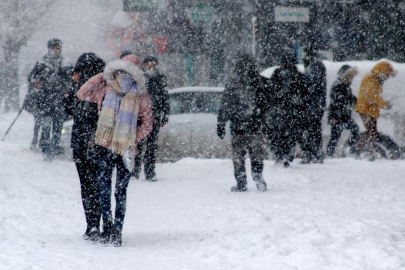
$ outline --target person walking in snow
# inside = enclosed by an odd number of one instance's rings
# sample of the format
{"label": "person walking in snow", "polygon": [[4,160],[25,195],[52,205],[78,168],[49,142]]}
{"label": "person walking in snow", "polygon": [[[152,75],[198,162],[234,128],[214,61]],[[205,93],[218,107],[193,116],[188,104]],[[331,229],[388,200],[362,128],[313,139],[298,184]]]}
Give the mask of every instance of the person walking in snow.
{"label": "person walking in snow", "polygon": [[305,75],[298,71],[296,66],[297,60],[295,54],[288,52],[283,55],[280,67],[276,69],[270,78],[274,94],[272,105],[266,114],[266,124],[269,128],[270,132],[269,137],[270,146],[276,157],[276,164],[283,164],[284,167],[289,167],[289,162],[293,161],[295,153],[295,147],[299,131],[300,115],[302,104],[302,96],[307,88],[306,79]]}
{"label": "person walking in snow", "polygon": [[353,79],[358,73],[357,68],[344,65],[339,69],[337,80],[333,83],[330,94],[330,101],[328,117],[328,122],[331,126],[331,138],[327,147],[327,156],[333,156],[335,151],[336,146],[344,128],[350,130],[349,145],[351,148],[351,153],[357,155],[354,146],[358,140],[359,134],[359,127],[352,118],[351,113],[356,104],[357,98],[352,93],[350,86]]}
{"label": "person walking in snow", "polygon": [[263,161],[265,154],[265,146],[266,142],[265,137],[262,131],[263,125],[263,117],[265,98],[265,87],[264,78],[259,75],[254,61],[250,55],[243,54],[238,57],[234,66],[233,75],[229,82],[226,84],[217,118],[217,134],[222,140],[225,135],[225,126],[227,121],[230,121],[230,125],[232,138],[232,155],[235,177],[238,184],[230,189],[234,192],[242,192],[247,191],[247,184],[245,162],[245,156],[248,152],[251,160],[252,175],[258,189],[264,192],[267,188],[262,174],[264,165]]}
{"label": "person walking in snow", "polygon": [[69,90],[65,95],[64,101],[66,112],[73,117],[73,123],[71,141],[71,147],[73,150],[73,157],[79,177],[80,181],[82,202],[85,214],[87,226],[86,230],[83,236],[85,240],[89,239],[93,241],[98,240],[101,214],[99,197],[98,166],[98,156],[96,147],[91,147],[92,139],[97,128],[98,114],[97,103],[79,100],[76,95],[81,86],[92,77],[104,70],[105,63],[99,56],[93,53],[84,53],[78,59],[72,77],[73,83]]}
{"label": "person walking in snow", "polygon": [[[152,132],[146,137],[146,149],[144,159],[144,166],[145,180],[150,181],[157,181],[155,169],[158,139],[158,135],[160,128],[166,125],[169,120],[170,107],[168,91],[166,90],[167,84],[167,77],[159,72],[157,68],[158,62],[158,58],[151,56],[147,56],[143,62],[142,67],[145,72],[146,86],[148,92],[152,100],[153,126]],[[141,170],[143,145],[145,144],[145,140],[143,140],[138,143],[138,153],[135,157],[135,165],[131,175],[137,179],[138,179]]]}
{"label": "person walking in snow", "polygon": [[[128,55],[106,65],[104,72],[93,77],[82,86],[77,94],[78,99],[97,103],[100,112],[95,135],[95,143],[100,146],[98,162],[98,174],[100,186],[100,201],[103,223],[103,231],[100,236],[100,243],[111,243],[115,246],[122,246],[122,232],[126,208],[126,193],[131,174],[129,163],[124,161],[125,157],[133,155],[136,150],[137,143],[142,140],[153,130],[153,120],[150,95],[146,91],[143,73],[139,66],[138,58],[133,55]],[[112,173],[116,166],[117,172],[115,190],[116,207],[114,221],[112,215],[111,207]]]}
{"label": "person walking in snow", "polygon": [[28,76],[28,80],[33,89],[37,100],[36,105],[36,115],[35,120],[34,137],[30,148],[34,148],[37,143],[39,128],[42,125],[41,141],[40,139],[43,154],[46,161],[52,160],[53,156],[64,153],[63,149],[60,145],[61,132],[66,115],[65,114],[63,100],[64,95],[71,83],[71,73],[73,69],[70,63],[66,63],[62,53],[62,41],[58,39],[53,39],[48,41],[48,52],[41,60],[37,62],[34,68]]}
{"label": "person walking in snow", "polygon": [[304,48],[304,59],[305,75],[307,76],[308,86],[308,90],[306,95],[304,98],[306,104],[305,107],[306,111],[303,118],[302,125],[303,136],[301,145],[303,153],[302,163],[306,164],[311,162],[322,163],[323,161],[322,144],[322,120],[326,106],[326,69],[324,65],[320,60],[317,47],[313,45]]}
{"label": "person walking in snow", "polygon": [[371,71],[364,76],[361,82],[356,105],[355,110],[359,113],[363,123],[367,131],[365,135],[356,143],[356,149],[366,151],[370,161],[375,160],[374,149],[374,143],[378,136],[377,125],[377,120],[380,116],[380,109],[391,109],[391,104],[382,98],[383,88],[383,83],[388,79],[395,76],[396,72],[393,67],[392,64],[387,61],[381,61],[374,66]]}

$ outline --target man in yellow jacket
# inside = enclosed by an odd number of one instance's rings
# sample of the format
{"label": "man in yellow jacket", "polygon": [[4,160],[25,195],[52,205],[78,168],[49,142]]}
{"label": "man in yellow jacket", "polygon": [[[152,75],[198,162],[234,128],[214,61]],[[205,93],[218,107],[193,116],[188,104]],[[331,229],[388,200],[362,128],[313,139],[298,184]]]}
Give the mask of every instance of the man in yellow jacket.
{"label": "man in yellow jacket", "polygon": [[356,145],[356,148],[366,150],[370,155],[370,160],[374,160],[374,143],[378,135],[377,128],[377,120],[380,116],[380,109],[389,109],[391,106],[389,102],[385,101],[382,97],[383,88],[382,87],[384,81],[391,77],[395,76],[396,72],[388,61],[381,61],[374,66],[370,72],[365,75],[361,82],[356,105],[355,110],[359,113],[363,123],[367,131],[366,135],[361,138]]}

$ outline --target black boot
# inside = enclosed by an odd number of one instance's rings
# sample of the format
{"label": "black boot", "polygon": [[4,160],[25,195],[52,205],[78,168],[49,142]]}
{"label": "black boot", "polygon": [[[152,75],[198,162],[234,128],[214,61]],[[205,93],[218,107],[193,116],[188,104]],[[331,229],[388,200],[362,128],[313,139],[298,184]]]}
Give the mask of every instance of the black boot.
{"label": "black boot", "polygon": [[111,243],[112,243],[114,247],[120,247],[122,244],[122,230],[120,229],[115,228],[112,234],[111,235]]}
{"label": "black boot", "polygon": [[98,241],[101,243],[106,244],[110,243],[111,239],[111,236],[113,228],[113,223],[110,221],[104,224],[103,225],[103,231],[100,235],[100,237]]}

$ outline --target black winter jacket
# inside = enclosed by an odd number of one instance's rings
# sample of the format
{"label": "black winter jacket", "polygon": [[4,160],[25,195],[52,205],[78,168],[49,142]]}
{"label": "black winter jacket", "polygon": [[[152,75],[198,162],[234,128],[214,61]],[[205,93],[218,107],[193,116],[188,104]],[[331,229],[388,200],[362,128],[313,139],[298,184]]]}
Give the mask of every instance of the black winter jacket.
{"label": "black winter jacket", "polygon": [[326,69],[323,63],[319,60],[313,59],[305,70],[305,75],[307,76],[308,84],[308,90],[306,98],[305,96],[306,110],[306,116],[310,119],[314,119],[319,120],[323,118],[324,112],[326,108]]}
{"label": "black winter jacket", "polygon": [[151,98],[152,104],[152,113],[154,118],[161,118],[161,123],[167,123],[169,120],[170,109],[170,105],[168,91],[166,90],[167,84],[167,77],[157,71],[156,74],[152,76],[145,73],[146,82],[147,90]]}
{"label": "black winter jacket", "polygon": [[72,83],[68,93],[64,98],[64,102],[66,111],[69,115],[73,116],[73,121],[74,121],[72,129],[71,148],[87,148],[88,143],[90,138],[97,128],[98,116],[98,110],[97,103],[79,100],[76,95],[82,85],[93,76],[103,71],[105,64],[103,60],[93,53],[84,53],[78,60],[75,67],[75,71],[80,75],[80,84]]}
{"label": "black winter jacket", "polygon": [[337,79],[334,83],[331,89],[330,96],[330,103],[328,117],[328,122],[331,123],[334,118],[338,123],[347,123],[351,118],[351,112],[356,104],[357,98],[353,95],[349,84],[343,82]]}
{"label": "black winter jacket", "polygon": [[308,88],[306,76],[298,71],[297,67],[295,65],[291,66],[288,66],[284,68],[279,68],[274,71],[270,79],[271,81],[273,94],[272,105],[266,113],[266,125],[270,132],[273,131],[277,132],[277,129],[290,128],[298,127],[302,116],[305,112],[304,101],[303,99],[306,95]]}
{"label": "black winter jacket", "polygon": [[[41,60],[37,62],[33,69],[28,76],[29,89],[24,106],[29,112],[42,117],[49,116],[64,119],[65,117],[65,110],[63,102],[63,98],[65,93],[68,89],[71,82],[71,77],[73,69],[72,65],[66,65],[63,63],[64,59],[60,56],[55,56],[49,53],[48,53]],[[40,81],[39,87],[35,87],[35,81]]]}
{"label": "black winter jacket", "polygon": [[264,121],[264,113],[270,105],[270,97],[267,93],[270,85],[269,80],[257,74],[251,74],[249,77],[237,76],[231,79],[229,83],[226,84],[221,101],[221,105],[217,116],[218,126],[219,129],[224,129],[226,122],[230,121],[231,134],[234,135],[251,134],[262,133]]}

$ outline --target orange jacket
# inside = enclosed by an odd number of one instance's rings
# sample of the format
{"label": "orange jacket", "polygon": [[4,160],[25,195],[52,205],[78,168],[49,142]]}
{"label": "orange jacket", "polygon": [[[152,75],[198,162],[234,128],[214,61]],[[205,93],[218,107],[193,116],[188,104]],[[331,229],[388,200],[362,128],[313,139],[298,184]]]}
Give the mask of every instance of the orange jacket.
{"label": "orange jacket", "polygon": [[387,101],[383,100],[382,95],[383,89],[381,84],[377,77],[377,75],[385,73],[392,73],[394,70],[392,66],[389,62],[385,61],[381,61],[375,65],[371,71],[365,75],[361,82],[356,105],[355,109],[357,112],[372,116],[376,118],[380,118],[380,109],[384,108],[388,105]]}

